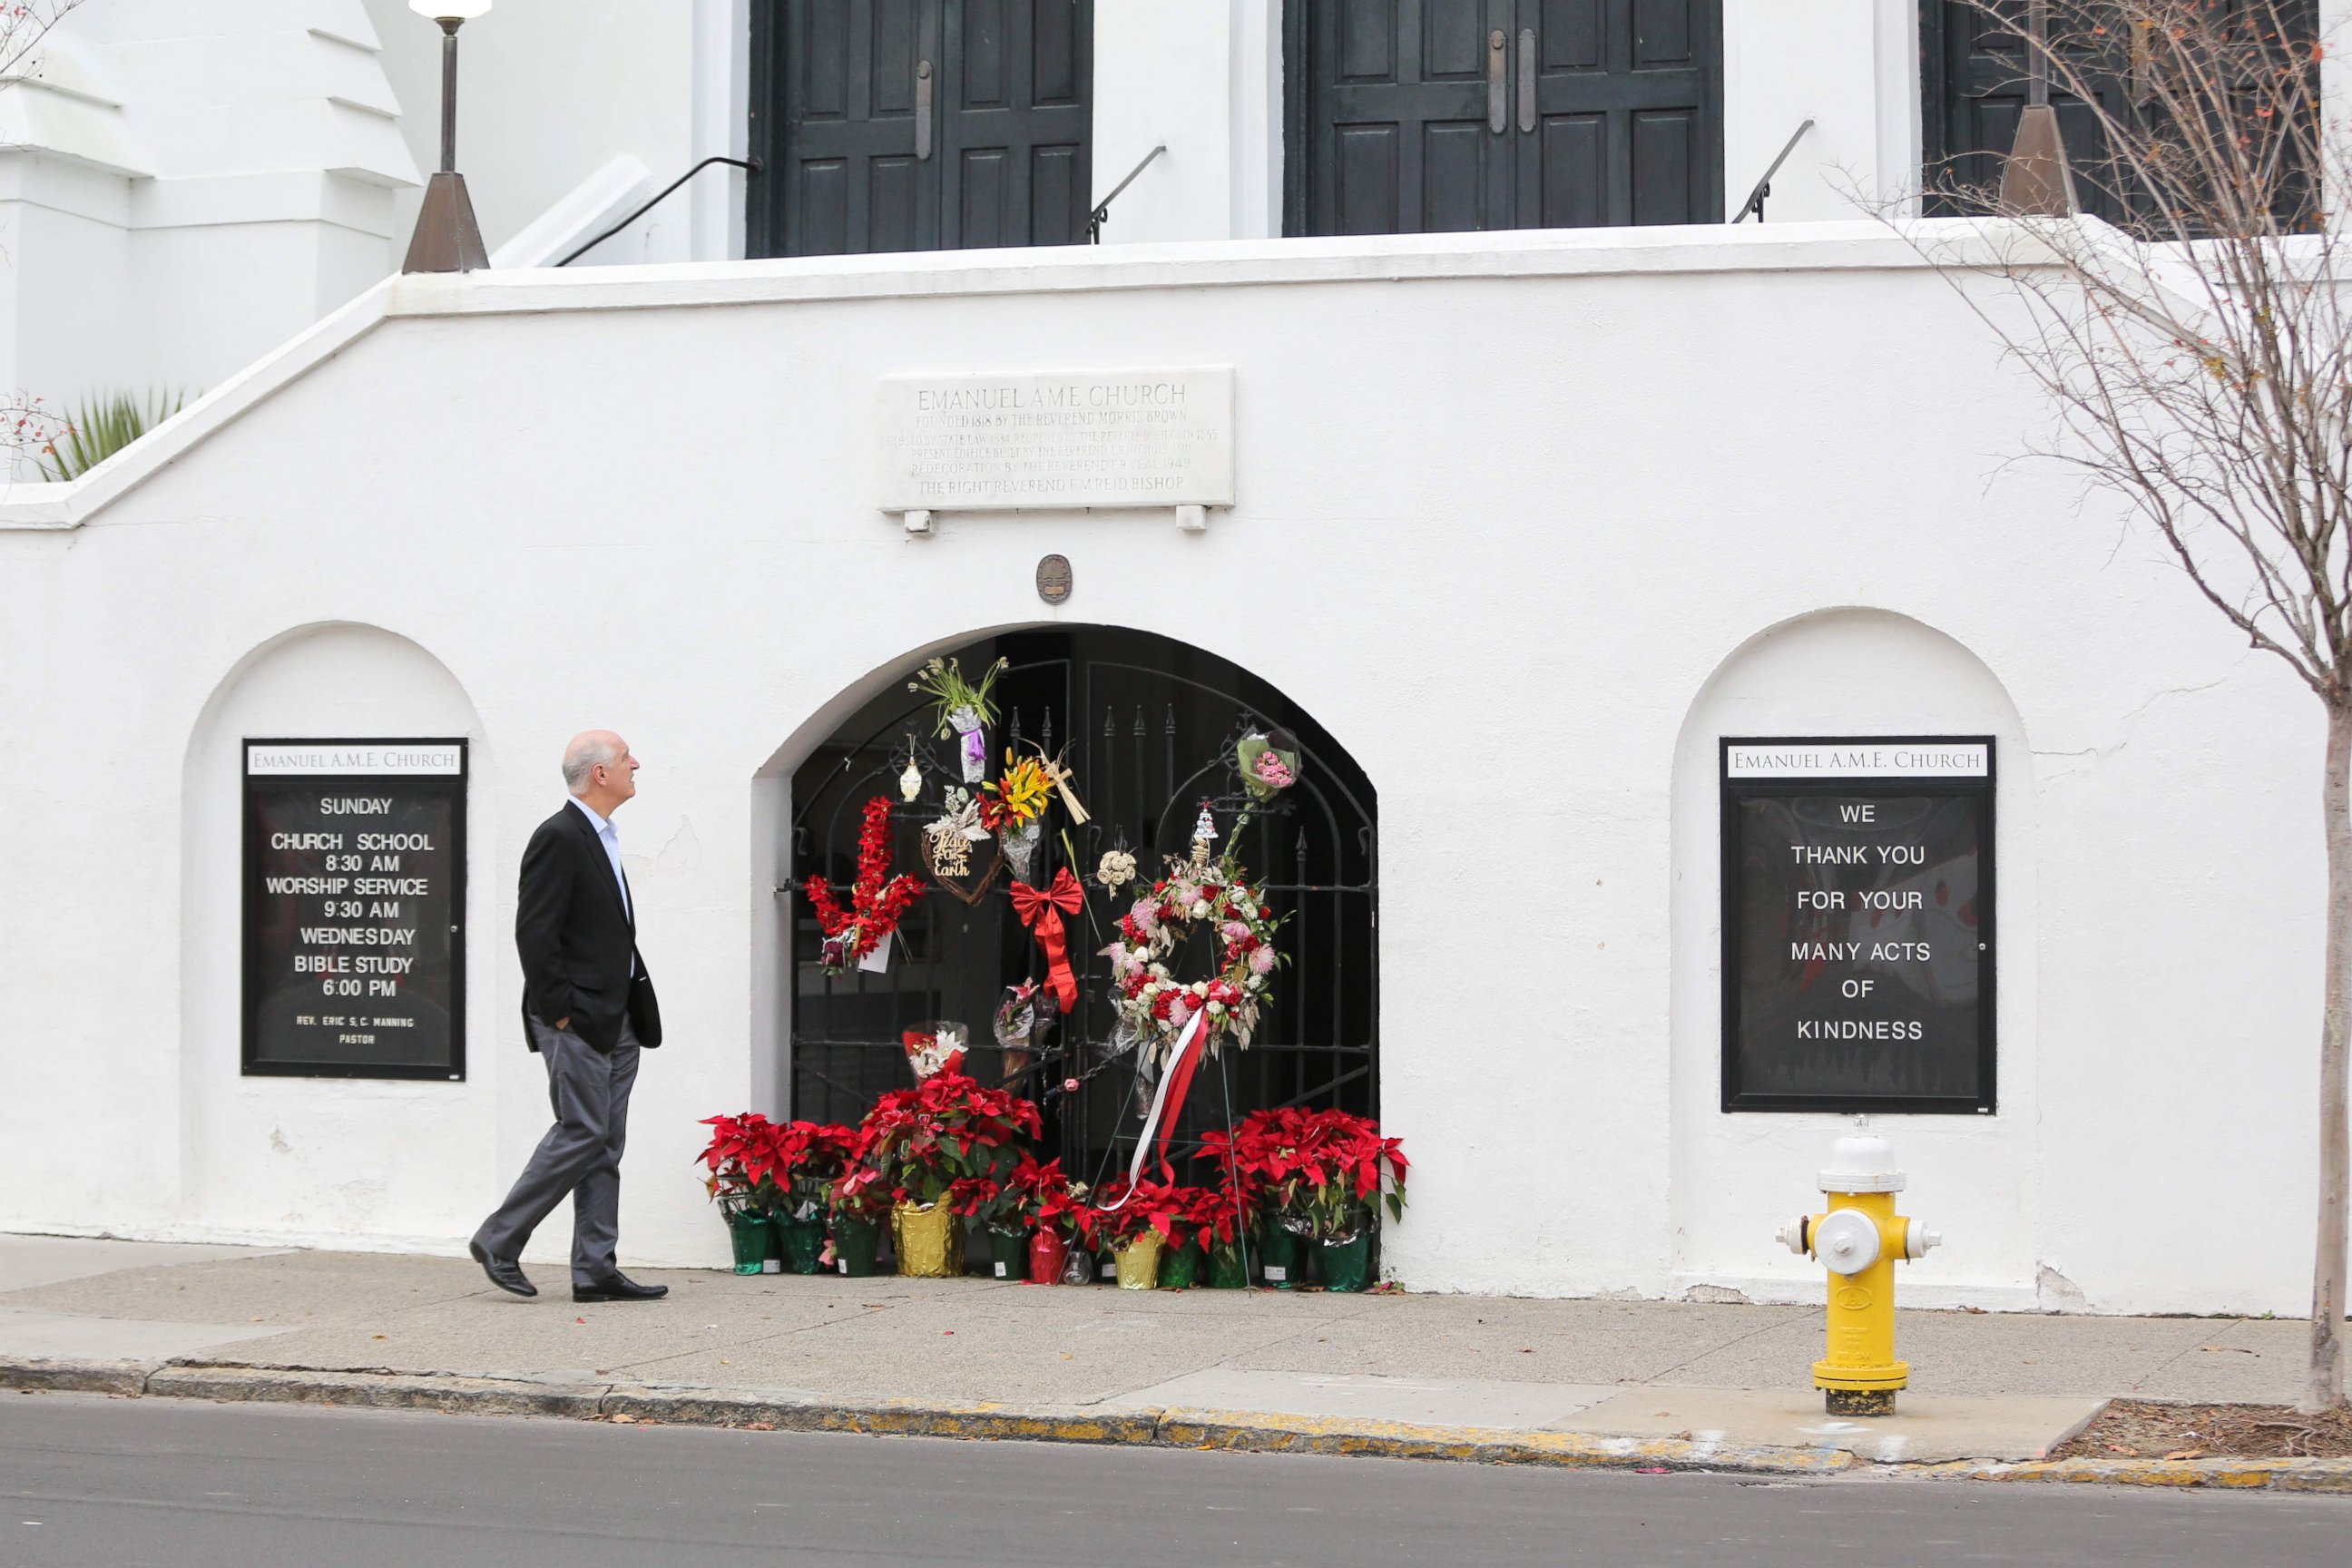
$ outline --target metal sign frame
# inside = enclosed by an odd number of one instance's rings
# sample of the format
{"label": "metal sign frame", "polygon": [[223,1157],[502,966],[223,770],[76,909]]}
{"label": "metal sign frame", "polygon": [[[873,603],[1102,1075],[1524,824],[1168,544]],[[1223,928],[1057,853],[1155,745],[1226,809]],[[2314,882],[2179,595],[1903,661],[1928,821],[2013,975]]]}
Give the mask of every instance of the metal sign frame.
{"label": "metal sign frame", "polygon": [[[466,1034],[467,830],[470,753],[466,737],[301,737],[245,738],[240,748],[239,864],[240,1071],[242,1076],[356,1079],[464,1082],[467,1075]],[[262,870],[262,841],[256,829],[257,784],[250,759],[255,749],[283,746],[419,747],[455,748],[459,763],[455,774],[339,774],[261,775],[259,781],[271,784],[294,776],[304,784],[354,788],[379,787],[396,777],[404,789],[451,796],[449,1049],[446,1063],[320,1062],[257,1059],[259,1007],[264,993],[259,946],[253,939]]]}
{"label": "metal sign frame", "polygon": [[[1989,735],[1850,735],[1784,737],[1721,737],[1718,767],[1721,931],[1720,1109],[1726,1112],[1807,1112],[1990,1115],[1998,1110],[1997,754],[1995,738]],[[1977,1093],[1973,1096],[1853,1094],[1770,1094],[1747,1090],[1739,1078],[1741,919],[1745,902],[1738,813],[1744,801],[1823,794],[1864,798],[1932,795],[1981,798],[1981,825],[1978,853],[1977,931],[1979,942]],[[1838,775],[1736,779],[1729,775],[1734,746],[1897,746],[1916,744],[1983,746],[1986,764],[1982,776]]]}

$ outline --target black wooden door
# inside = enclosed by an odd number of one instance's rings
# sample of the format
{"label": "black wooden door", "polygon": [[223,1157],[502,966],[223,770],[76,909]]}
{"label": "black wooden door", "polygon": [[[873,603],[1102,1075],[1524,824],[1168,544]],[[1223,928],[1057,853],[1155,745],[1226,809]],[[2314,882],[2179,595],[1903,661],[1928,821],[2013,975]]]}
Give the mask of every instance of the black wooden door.
{"label": "black wooden door", "polygon": [[1290,0],[1290,142],[1307,154],[1292,162],[1286,183],[1289,232],[1324,235],[1711,222],[1721,220],[1720,0]]}
{"label": "black wooden door", "polygon": [[747,246],[752,256],[793,256],[1076,243],[1084,237],[1090,196],[1092,0],[759,0],[755,6],[751,145],[767,171],[748,184]]}

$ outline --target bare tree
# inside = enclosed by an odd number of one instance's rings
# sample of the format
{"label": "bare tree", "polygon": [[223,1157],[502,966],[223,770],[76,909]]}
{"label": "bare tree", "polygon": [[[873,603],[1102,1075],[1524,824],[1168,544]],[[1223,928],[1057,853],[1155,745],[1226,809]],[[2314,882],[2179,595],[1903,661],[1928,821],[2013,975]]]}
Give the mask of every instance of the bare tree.
{"label": "bare tree", "polygon": [[[29,56],[54,24],[80,5],[82,0],[0,0],[0,92],[16,90]],[[68,428],[65,418],[44,406],[41,399],[18,392],[0,395],[0,479],[14,472],[18,458],[51,451],[55,439]]]}
{"label": "bare tree", "polygon": [[11,77],[24,59],[54,24],[80,5],[83,0],[0,0],[0,78]]}
{"label": "bare tree", "polygon": [[[2198,594],[2256,647],[2283,659],[2324,705],[2327,732],[2323,792],[2327,895],[2318,1113],[2319,1194],[2308,1370],[2301,1406],[2315,1412],[2344,1402],[2347,1213],[2347,1040],[2352,1040],[2352,312],[2347,312],[2343,187],[2352,152],[2322,111],[2322,48],[2311,0],[1968,0],[1974,23],[2019,58],[2033,109],[1998,187],[1930,176],[1925,210],[1995,220],[1965,225],[1895,222],[1947,275],[2054,405],[2056,436],[2039,454],[2070,465],[2159,536]],[[2057,124],[2068,127],[2070,169],[2055,163]]]}

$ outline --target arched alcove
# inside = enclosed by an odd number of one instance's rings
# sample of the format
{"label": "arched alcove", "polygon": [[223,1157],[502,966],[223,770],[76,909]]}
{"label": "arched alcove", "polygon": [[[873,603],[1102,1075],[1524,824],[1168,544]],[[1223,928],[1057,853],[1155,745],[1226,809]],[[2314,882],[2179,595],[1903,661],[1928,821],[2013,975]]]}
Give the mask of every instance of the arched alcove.
{"label": "arched alcove", "polygon": [[2032,1197],[2027,1181],[2034,1123],[2033,768],[2021,718],[2001,680],[1979,657],[1955,638],[1908,616],[1851,606],[1799,616],[1758,633],[1727,654],[1691,703],[1676,744],[1674,787],[1672,918],[1674,1274],[1683,1286],[1733,1288],[1758,1299],[1818,1299],[1819,1269],[1769,1245],[1774,1228],[1811,1197],[1804,1183],[1846,1121],[1831,1113],[1727,1112],[1721,1108],[1722,960],[1720,742],[1727,737],[1992,736],[1994,742],[1999,984],[1996,990],[2000,1097],[1998,1114],[1876,1116],[1917,1184],[1931,1183],[1945,1203],[1937,1216],[1968,1227],[1976,1245],[1909,1266],[1920,1281],[2032,1280]]}
{"label": "arched alcove", "polygon": [[[1192,1097],[1179,1137],[1223,1121],[1227,1089],[1235,1116],[1265,1104],[1338,1105],[1372,1115],[1378,1111],[1377,804],[1371,783],[1339,742],[1273,685],[1213,653],[1154,634],[1110,626],[1059,626],[999,631],[912,655],[830,706],[755,784],[755,887],[772,900],[767,920],[754,920],[754,973],[769,973],[760,1008],[774,1022],[776,1101],[800,1117],[855,1121],[877,1093],[910,1082],[900,1032],[943,1017],[966,1025],[974,1048],[966,1068],[989,1082],[1009,1079],[1045,1106],[1049,1148],[1089,1175],[1116,1141],[1135,1131],[1133,1058],[1111,1050],[1106,946],[1133,889],[1113,896],[1095,878],[1106,849],[1129,849],[1146,877],[1188,847],[1204,798],[1221,834],[1216,849],[1234,848],[1285,919],[1275,999],[1251,1050],[1234,1052]],[[990,1026],[1006,985],[1042,975],[1045,961],[1011,911],[1009,866],[960,898],[936,887],[908,918],[891,972],[826,977],[819,958],[820,931],[799,889],[819,873],[839,887],[854,879],[861,807],[877,795],[892,802],[894,868],[921,872],[919,826],[939,815],[946,788],[962,784],[955,745],[933,735],[929,701],[907,687],[930,651],[950,654],[973,677],[1004,658],[991,768],[1012,748],[1065,758],[1090,821],[1076,826],[1058,805],[1025,881],[1042,885],[1066,863],[1085,884],[1087,908],[1070,921],[1069,951],[1082,1001],[1049,1048],[1025,1064],[997,1050]],[[1299,784],[1251,811],[1237,845],[1230,837],[1247,801],[1231,763],[1234,742],[1251,729],[1287,729],[1304,758]],[[924,778],[918,802],[903,802],[898,784],[912,754]],[[1186,957],[1205,967],[1207,941]]]}
{"label": "arched alcove", "polygon": [[[241,876],[244,740],[467,737],[470,794],[488,799],[488,765],[479,720],[465,689],[441,660],[409,638],[373,626],[332,622],[294,629],[251,651],[217,685],[192,731],[184,763],[182,856],[181,1182],[184,1216],[216,1233],[289,1237],[440,1237],[453,1232],[494,1179],[487,1168],[497,1144],[483,1070],[494,1012],[484,980],[467,1010],[467,1054],[474,1078],[464,1083],[289,1077],[241,1076]],[[488,814],[477,813],[467,840],[468,906],[478,905],[495,846]]]}

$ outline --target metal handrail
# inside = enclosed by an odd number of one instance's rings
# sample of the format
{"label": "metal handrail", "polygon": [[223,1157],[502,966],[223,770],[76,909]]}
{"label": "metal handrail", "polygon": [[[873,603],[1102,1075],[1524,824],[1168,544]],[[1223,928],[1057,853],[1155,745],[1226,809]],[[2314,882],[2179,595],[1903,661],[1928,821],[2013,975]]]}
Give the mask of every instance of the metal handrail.
{"label": "metal handrail", "polygon": [[1754,187],[1737,215],[1730,222],[1735,225],[1746,219],[1751,211],[1760,224],[1764,218],[1764,202],[1770,194],[1770,181],[1802,137],[1814,127],[1815,121],[1808,117],[1795,131]]}
{"label": "metal handrail", "polygon": [[1154,147],[1092,210],[1088,218],[1088,244],[1099,244],[1102,226],[1107,222],[1110,205],[1140,174],[1157,157],[1166,153],[1166,144],[1160,144]]}
{"label": "metal handrail", "polygon": [[614,225],[580,246],[554,264],[558,268],[566,266],[596,246],[624,230],[703,169],[715,163],[740,168],[754,175],[761,174],[764,165],[757,159],[740,159],[720,155],[713,155],[704,159]]}

